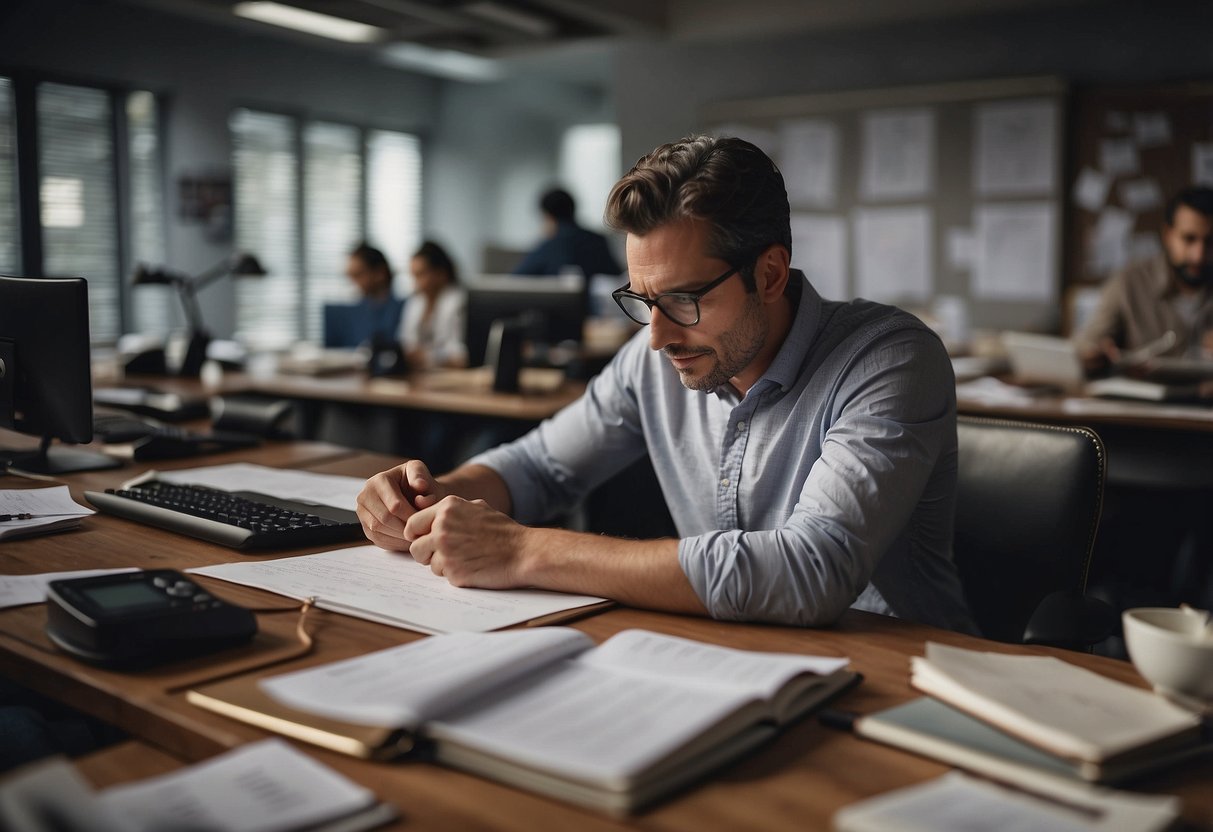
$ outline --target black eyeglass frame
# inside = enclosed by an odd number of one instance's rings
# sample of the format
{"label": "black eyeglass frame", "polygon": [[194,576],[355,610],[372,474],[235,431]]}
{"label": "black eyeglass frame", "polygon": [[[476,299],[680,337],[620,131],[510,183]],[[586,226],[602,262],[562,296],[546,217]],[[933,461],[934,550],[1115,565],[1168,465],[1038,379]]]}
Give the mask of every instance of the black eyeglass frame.
{"label": "black eyeglass frame", "polygon": [[[612,292],[612,298],[628,318],[643,326],[650,325],[652,318],[652,310],[655,305],[671,322],[684,327],[692,327],[700,323],[701,313],[699,302],[701,298],[735,274],[740,272],[742,267],[734,266],[695,292],[663,292],[652,298],[630,291],[628,283]],[[670,315],[661,304],[663,298],[675,298],[693,303],[695,310],[695,320],[686,324]],[[638,300],[649,308],[649,321],[641,321],[628,311],[623,302],[623,298]]]}

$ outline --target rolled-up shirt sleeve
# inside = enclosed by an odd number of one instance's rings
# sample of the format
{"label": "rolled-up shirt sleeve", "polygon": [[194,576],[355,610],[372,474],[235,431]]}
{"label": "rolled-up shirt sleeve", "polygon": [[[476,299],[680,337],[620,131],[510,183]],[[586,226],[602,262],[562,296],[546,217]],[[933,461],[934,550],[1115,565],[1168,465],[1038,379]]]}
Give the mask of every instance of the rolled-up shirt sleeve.
{"label": "rolled-up shirt sleeve", "polygon": [[[680,564],[711,616],[721,619],[763,621],[812,626],[831,623],[862,596],[873,595],[876,611],[892,611],[873,582],[885,554],[896,548],[906,558],[914,544],[916,511],[924,501],[937,501],[936,512],[922,512],[921,522],[940,522],[950,529],[955,467],[955,416],[954,381],[950,364],[936,337],[920,329],[905,329],[881,337],[853,359],[831,390],[809,390],[806,395],[824,397],[825,407],[804,413],[793,409],[790,414],[809,415],[808,424],[777,427],[789,466],[781,492],[777,476],[765,495],[760,481],[749,495],[750,501],[785,498],[791,512],[772,528],[754,530],[722,529],[682,538],[679,549]],[[797,461],[792,445],[811,443],[815,429],[820,437],[820,455],[806,454]],[[757,431],[759,412],[750,421]]]}

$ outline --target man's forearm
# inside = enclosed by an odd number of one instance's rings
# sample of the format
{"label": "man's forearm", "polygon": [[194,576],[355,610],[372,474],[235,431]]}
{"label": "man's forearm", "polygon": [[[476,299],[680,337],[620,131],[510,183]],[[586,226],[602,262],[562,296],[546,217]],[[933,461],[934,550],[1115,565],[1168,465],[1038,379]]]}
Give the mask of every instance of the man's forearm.
{"label": "man's forearm", "polygon": [[559,529],[529,528],[524,535],[521,574],[527,584],[544,589],[607,597],[630,606],[675,612],[705,615],[706,611],[678,562],[678,540],[628,540]]}

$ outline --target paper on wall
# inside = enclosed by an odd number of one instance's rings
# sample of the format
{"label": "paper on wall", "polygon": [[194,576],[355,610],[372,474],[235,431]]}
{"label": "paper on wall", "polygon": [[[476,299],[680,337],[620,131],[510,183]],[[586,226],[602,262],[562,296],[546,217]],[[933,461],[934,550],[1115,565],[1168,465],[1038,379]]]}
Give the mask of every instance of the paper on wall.
{"label": "paper on wall", "polygon": [[1140,161],[1137,146],[1131,138],[1107,138],[1100,141],[1100,167],[1103,173],[1113,177],[1120,175],[1132,175],[1138,173],[1140,166]]}
{"label": "paper on wall", "polygon": [[976,148],[974,158],[974,180],[976,192],[982,196],[1052,193],[1055,187],[1055,173],[1057,104],[1047,99],[1027,99],[978,105],[975,111]]}
{"label": "paper on wall", "polygon": [[980,205],[975,210],[976,252],[971,288],[974,297],[1007,300],[1046,301],[1053,298],[1056,283],[1055,228],[1053,204],[1046,202],[1018,202]]}
{"label": "paper on wall", "polygon": [[848,290],[846,252],[846,221],[843,217],[805,214],[792,214],[791,221],[793,264],[804,271],[809,281],[822,297],[830,299],[846,299],[852,297]]}
{"label": "paper on wall", "polygon": [[837,197],[837,185],[839,133],[837,125],[827,120],[799,120],[784,123],[779,127],[780,164],[787,188],[789,201],[795,205],[800,204],[824,208],[834,207]]}
{"label": "paper on wall", "polygon": [[1145,177],[1123,182],[1117,187],[1121,204],[1130,211],[1134,213],[1142,213],[1161,206],[1163,198],[1159,183],[1153,177]]}
{"label": "paper on wall", "polygon": [[1172,134],[1170,118],[1165,112],[1141,112],[1133,114],[1133,133],[1139,147],[1144,148],[1162,146],[1170,144],[1172,140]]}
{"label": "paper on wall", "polygon": [[1110,187],[1111,181],[1110,177],[1101,172],[1089,167],[1084,167],[1075,183],[1072,197],[1075,203],[1085,210],[1093,212],[1099,211],[1105,204]]}
{"label": "paper on wall", "polygon": [[1088,243],[1087,270],[1096,275],[1106,275],[1124,267],[1128,259],[1128,240],[1134,224],[1134,217],[1127,211],[1114,207],[1108,207],[1101,212]]}
{"label": "paper on wall", "polygon": [[935,115],[928,107],[872,111],[864,114],[862,121],[862,142],[861,196],[866,199],[901,199],[926,197],[933,191],[935,168]]}
{"label": "paper on wall", "polygon": [[1213,187],[1213,142],[1195,142],[1192,148],[1192,181],[1194,185],[1201,185]]}
{"label": "paper on wall", "polygon": [[972,268],[975,262],[976,252],[976,242],[974,234],[971,228],[950,228],[947,233],[947,240],[948,264],[950,268],[961,270],[968,270]]}
{"label": "paper on wall", "polygon": [[904,207],[857,209],[854,215],[853,243],[857,277],[857,296],[884,301],[922,301],[933,295],[933,219],[931,211],[922,205]]}

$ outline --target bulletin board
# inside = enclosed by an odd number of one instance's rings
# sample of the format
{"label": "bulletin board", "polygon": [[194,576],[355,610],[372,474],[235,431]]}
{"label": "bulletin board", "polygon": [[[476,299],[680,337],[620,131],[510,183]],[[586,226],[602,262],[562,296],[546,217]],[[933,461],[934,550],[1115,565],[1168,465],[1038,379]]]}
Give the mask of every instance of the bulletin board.
{"label": "bulletin board", "polygon": [[786,96],[709,104],[700,113],[701,129],[717,135],[737,135],[756,143],[776,160],[785,176],[793,217],[793,266],[803,269],[824,297],[865,297],[935,316],[948,338],[965,341],[974,329],[1056,329],[1060,324],[1063,200],[1062,166],[1067,87],[1059,78],[1039,77]]}
{"label": "bulletin board", "polygon": [[1213,185],[1213,81],[1166,85],[1081,88],[1074,90],[1070,150],[1073,161],[1068,189],[1066,226],[1070,229],[1065,248],[1065,281],[1074,288],[1097,285],[1128,261],[1143,258],[1160,251],[1159,230],[1163,223],[1165,201],[1178,190],[1193,184]]}

